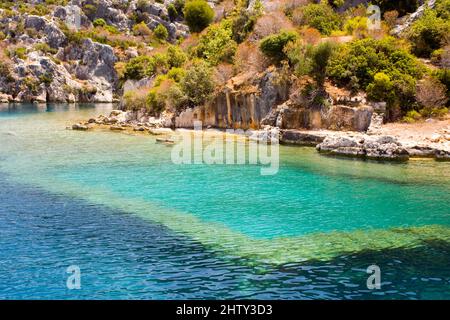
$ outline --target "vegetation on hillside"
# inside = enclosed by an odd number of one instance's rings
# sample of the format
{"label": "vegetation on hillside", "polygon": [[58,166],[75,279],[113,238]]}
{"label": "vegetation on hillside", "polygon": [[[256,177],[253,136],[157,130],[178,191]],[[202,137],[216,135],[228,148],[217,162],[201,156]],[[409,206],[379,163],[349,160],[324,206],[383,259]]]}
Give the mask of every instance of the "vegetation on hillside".
{"label": "vegetation on hillside", "polygon": [[[349,90],[355,94],[364,94],[370,101],[386,101],[389,121],[402,120],[410,122],[424,117],[444,115],[448,113],[450,73],[450,0],[437,0],[434,8],[427,8],[422,16],[411,24],[398,36],[390,32],[420,6],[419,0],[404,0],[398,1],[376,0],[370,2],[381,7],[381,27],[373,31],[369,26],[368,1],[355,7],[348,7],[348,1],[342,0],[319,1],[297,0],[278,1],[267,10],[259,0],[222,0],[213,7],[204,0],[177,0],[164,4],[167,14],[156,27],[145,19],[149,0],[139,0],[135,11],[126,11],[131,23],[130,30],[122,30],[104,19],[96,17],[96,1],[83,1],[83,11],[92,22],[92,27],[78,30],[69,29],[61,20],[59,27],[67,37],[69,45],[80,43],[87,38],[112,46],[120,60],[115,66],[121,81],[153,78],[153,86],[126,93],[124,101],[131,109],[145,108],[156,114],[166,110],[177,112],[185,108],[205,104],[230,78],[244,72],[260,73],[272,64],[300,81],[292,81],[294,89],[306,96],[313,106],[325,106],[327,95],[325,85],[327,81],[340,88]],[[14,9],[30,14],[45,16],[57,5],[66,5],[66,0],[47,0],[42,4],[30,4],[25,1],[3,1],[0,5],[2,17],[14,14]],[[186,23],[191,33],[187,38],[174,36],[167,23]],[[19,46],[9,46],[5,56],[23,58],[28,50]],[[33,30],[26,30],[22,24],[8,26],[19,33],[33,35]],[[51,48],[40,45],[34,48],[54,57],[56,52]],[[1,61],[0,68],[6,72],[11,68],[6,61]],[[0,40],[7,36],[0,29]],[[129,55],[129,49],[135,50],[136,54]]]}

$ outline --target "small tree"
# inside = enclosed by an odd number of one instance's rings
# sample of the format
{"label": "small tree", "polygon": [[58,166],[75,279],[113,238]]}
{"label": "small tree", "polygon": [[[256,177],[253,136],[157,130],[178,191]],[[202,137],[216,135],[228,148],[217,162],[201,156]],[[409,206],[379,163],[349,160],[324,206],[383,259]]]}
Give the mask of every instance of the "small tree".
{"label": "small tree", "polygon": [[202,60],[196,60],[188,69],[185,76],[181,82],[181,87],[188,100],[190,104],[194,106],[201,105],[208,101],[214,89],[214,83],[212,79],[212,72],[206,63]]}
{"label": "small tree", "polygon": [[323,87],[326,77],[328,64],[332,54],[333,50],[333,45],[329,42],[324,42],[317,45],[313,50],[311,60],[311,75],[316,82],[316,83],[319,88]]}
{"label": "small tree", "polygon": [[214,16],[214,12],[207,2],[203,0],[193,0],[186,3],[184,9],[184,13],[185,19],[189,27],[192,32],[199,32],[206,28],[213,20]]}

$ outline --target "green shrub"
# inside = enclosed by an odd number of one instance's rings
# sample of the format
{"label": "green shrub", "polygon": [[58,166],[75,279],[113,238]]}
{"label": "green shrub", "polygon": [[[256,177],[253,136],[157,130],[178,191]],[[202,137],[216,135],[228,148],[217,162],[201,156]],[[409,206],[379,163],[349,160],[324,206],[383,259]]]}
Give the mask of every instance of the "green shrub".
{"label": "green shrub", "polygon": [[330,42],[324,42],[317,45],[313,50],[311,60],[311,70],[310,74],[314,79],[319,87],[322,87],[325,81],[329,61],[331,57],[334,47]]}
{"label": "green shrub", "polygon": [[362,38],[367,36],[368,32],[368,27],[367,29],[368,22],[368,18],[366,17],[357,16],[348,20],[344,23],[343,30],[349,35],[354,35],[359,38]]}
{"label": "green shrub", "polygon": [[288,58],[287,57],[284,51],[285,46],[290,42],[294,42],[297,39],[298,35],[295,31],[281,31],[279,34],[271,35],[261,40],[260,47],[261,51],[267,56],[273,59],[278,62],[283,60]]}
{"label": "green shrub", "polygon": [[167,76],[168,78],[173,80],[178,83],[182,81],[186,74],[186,71],[182,68],[174,67],[172,68],[171,68],[167,74]]}
{"label": "green shrub", "polygon": [[227,62],[232,63],[237,47],[237,43],[232,38],[232,34],[231,25],[228,23],[222,23],[209,26],[205,34],[204,33],[200,38],[199,44],[196,49],[197,55],[202,58],[206,59],[211,65],[216,65],[221,62]]}
{"label": "green shrub", "polygon": [[328,73],[331,79],[338,84],[348,87],[354,91],[363,90],[368,90],[373,97],[377,97],[379,87],[386,78],[380,75],[378,77],[379,82],[374,84],[375,75],[382,73],[388,76],[393,86],[393,95],[386,93],[386,98],[390,97],[391,99],[387,101],[389,109],[388,112],[388,117],[393,120],[409,110],[414,106],[415,98],[415,91],[416,79],[419,79],[423,73],[423,68],[416,58],[404,49],[398,46],[398,40],[389,37],[379,40],[369,38],[353,41],[341,46],[336,50],[331,59],[328,68]]}
{"label": "green shrub", "polygon": [[402,121],[408,123],[413,123],[420,120],[422,117],[422,116],[419,112],[415,110],[411,110],[410,112],[409,110],[403,118]]}
{"label": "green shrub", "polygon": [[450,32],[450,21],[437,16],[436,10],[427,9],[422,17],[413,23],[407,34],[408,39],[410,40],[413,46],[413,52],[417,55],[423,57],[429,57],[433,51],[439,49],[444,43],[446,38]]}
{"label": "green shrub", "polygon": [[25,60],[26,59],[27,49],[24,47],[19,47],[15,48],[8,52],[11,57],[16,57],[20,59]]}
{"label": "green shrub", "polygon": [[110,33],[116,35],[120,34],[120,32],[115,26],[111,25],[108,25],[104,26],[104,29],[108,31]]}
{"label": "green shrub", "polygon": [[98,18],[93,21],[93,26],[96,27],[105,27],[107,25],[106,21],[102,18]]}
{"label": "green shrub", "polygon": [[50,74],[43,74],[39,76],[39,78],[40,82],[46,84],[46,85],[50,85],[52,83],[53,79],[52,75]]}
{"label": "green shrub", "polygon": [[314,28],[318,30],[325,35],[329,35],[335,30],[339,30],[341,27],[341,18],[328,4],[324,3],[318,4],[309,4],[305,6],[297,8],[295,13],[294,13],[297,17],[297,23],[301,25],[307,25]]}
{"label": "green shrub", "polygon": [[135,111],[143,109],[148,109],[148,93],[144,91],[140,90],[140,91],[133,90],[131,91],[127,91],[123,96],[123,101],[126,109],[131,110],[135,110]]}
{"label": "green shrub", "polygon": [[150,68],[148,69],[148,73],[156,74],[167,73],[167,72],[170,68],[169,59],[168,55],[163,53],[158,53],[154,55],[153,54]]}
{"label": "green shrub", "polygon": [[450,18],[450,0],[437,0],[436,2],[435,9],[438,17],[439,17],[448,21]]}
{"label": "green shrub", "polygon": [[206,28],[213,20],[214,16],[214,12],[207,2],[203,0],[191,0],[185,4],[184,9],[184,16],[187,24],[192,32],[199,32]]}
{"label": "green shrub", "polygon": [[170,45],[167,49],[167,54],[168,64],[172,67],[180,67],[184,64],[187,59],[186,55],[180,48],[176,46]]}
{"label": "green shrub", "polygon": [[314,46],[309,44],[305,45],[302,43],[297,42],[291,43],[285,47],[285,51],[292,66],[294,66],[294,73],[300,77],[305,75],[309,75],[315,80],[317,89],[323,87],[326,77],[328,65],[334,49],[335,45],[329,42],[324,42]]}
{"label": "green shrub", "polygon": [[366,89],[368,98],[373,101],[390,101],[394,98],[395,94],[394,89],[394,85],[391,80],[389,76],[382,72],[378,72],[380,73],[375,74],[373,82],[368,85]]}
{"label": "green shrub", "polygon": [[134,35],[137,36],[143,36],[141,37],[151,36],[152,34],[152,32],[148,26],[143,21],[139,23],[134,25],[132,29]]}
{"label": "green shrub", "polygon": [[169,35],[167,28],[164,25],[160,24],[154,29],[154,31],[153,32],[157,39],[158,39],[161,41],[166,41]]}
{"label": "green shrub", "polygon": [[165,109],[165,103],[166,97],[162,94],[158,92],[159,87],[158,89],[157,87],[151,89],[147,96],[147,103],[149,107],[150,111],[154,112],[154,113],[158,114]]}
{"label": "green shrub", "polygon": [[34,45],[34,49],[38,51],[40,51],[44,53],[51,54],[56,54],[58,50],[50,47],[47,43],[38,43]]}
{"label": "green shrub", "polygon": [[330,60],[329,73],[333,80],[344,86],[349,86],[353,89],[357,90],[366,88],[369,83],[371,83],[375,75],[380,72],[387,74],[392,80],[395,75],[401,74],[408,75],[416,79],[420,77],[423,72],[423,68],[414,56],[405,50],[398,46],[398,40],[389,37],[379,40],[370,38],[353,41],[339,47],[335,52]]}
{"label": "green shrub", "polygon": [[147,56],[139,56],[132,59],[126,64],[124,74],[124,78],[127,79],[141,79],[149,75],[149,68],[151,72],[152,70],[153,72],[153,60],[151,57]]}
{"label": "green shrub", "polygon": [[191,66],[187,69],[185,77],[181,80],[181,87],[188,100],[189,104],[193,106],[201,105],[208,101],[212,94],[214,90],[214,83],[212,79],[212,74],[211,70],[205,62],[201,60],[195,60]]}
{"label": "green shrub", "polygon": [[181,88],[178,84],[173,84],[168,90],[166,96],[166,103],[170,108],[174,108],[175,110],[179,111],[188,103],[188,99]]}

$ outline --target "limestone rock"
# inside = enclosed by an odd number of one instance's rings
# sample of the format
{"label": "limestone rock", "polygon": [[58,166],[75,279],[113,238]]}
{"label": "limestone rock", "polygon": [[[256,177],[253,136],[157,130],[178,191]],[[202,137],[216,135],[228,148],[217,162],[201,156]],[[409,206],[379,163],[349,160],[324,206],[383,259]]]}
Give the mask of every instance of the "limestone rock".
{"label": "limestone rock", "polygon": [[373,138],[369,136],[352,137],[332,136],[328,136],[323,142],[316,147],[318,151],[331,154],[351,156],[362,157],[370,159],[385,160],[406,160],[410,157],[407,151],[394,137],[388,136],[384,136]]}

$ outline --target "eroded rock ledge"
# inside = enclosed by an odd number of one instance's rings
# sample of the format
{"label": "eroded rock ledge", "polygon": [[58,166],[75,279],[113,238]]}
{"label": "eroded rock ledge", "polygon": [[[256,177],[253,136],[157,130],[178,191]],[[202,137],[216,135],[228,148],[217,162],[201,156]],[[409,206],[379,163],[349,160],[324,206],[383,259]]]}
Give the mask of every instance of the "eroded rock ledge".
{"label": "eroded rock ledge", "polygon": [[421,142],[417,142],[413,140],[402,140],[396,137],[389,135],[373,135],[357,132],[345,132],[324,130],[314,131],[288,130],[282,130],[280,134],[280,143],[304,146],[315,146],[320,153],[331,155],[354,157],[364,159],[405,161],[411,158],[434,158],[438,160],[450,160],[450,136],[443,134],[438,141]]}

